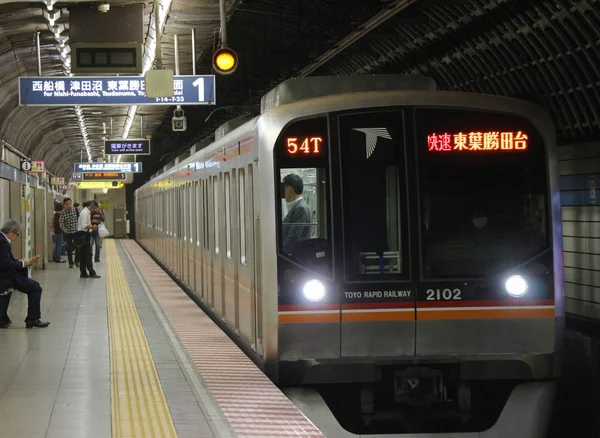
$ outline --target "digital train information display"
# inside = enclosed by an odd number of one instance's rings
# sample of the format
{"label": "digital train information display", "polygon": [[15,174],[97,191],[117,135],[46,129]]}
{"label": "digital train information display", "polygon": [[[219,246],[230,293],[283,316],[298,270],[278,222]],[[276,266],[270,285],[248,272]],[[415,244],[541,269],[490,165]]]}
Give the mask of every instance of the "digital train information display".
{"label": "digital train information display", "polygon": [[295,121],[285,128],[277,141],[276,152],[279,158],[285,160],[290,165],[301,162],[306,163],[313,163],[328,156],[328,130],[327,119],[324,117],[316,117],[314,118]]}
{"label": "digital train information display", "polygon": [[457,133],[447,132],[440,133],[436,132],[429,133],[427,137],[428,152],[447,153],[458,153],[462,152],[483,153],[495,151],[508,152],[513,152],[526,151],[529,146],[529,138],[528,134],[522,131],[489,131],[485,132],[479,131],[470,132],[466,131]]}
{"label": "digital train information display", "polygon": [[308,136],[300,137],[292,136],[286,138],[286,151],[289,156],[311,156],[315,155],[320,156],[324,148],[324,140],[323,136]]}

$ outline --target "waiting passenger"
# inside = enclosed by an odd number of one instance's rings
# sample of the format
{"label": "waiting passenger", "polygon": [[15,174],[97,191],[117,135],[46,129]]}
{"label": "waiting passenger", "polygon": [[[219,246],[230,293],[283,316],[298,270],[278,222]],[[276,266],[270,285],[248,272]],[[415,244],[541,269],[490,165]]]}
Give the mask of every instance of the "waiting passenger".
{"label": "waiting passenger", "polygon": [[283,221],[283,235],[282,237],[284,253],[291,254],[295,251],[299,243],[311,238],[311,214],[309,206],[302,196],[303,190],[303,181],[301,177],[295,174],[288,174],[283,179],[283,183],[285,191],[285,198],[288,204],[288,213]]}
{"label": "waiting passenger", "polygon": [[54,209],[53,227],[54,239],[54,245],[55,245],[53,257],[54,262],[59,263],[66,263],[61,257],[64,244],[64,232],[60,225],[60,221],[61,213],[63,209],[63,205],[60,203],[56,203]]}
{"label": "waiting passenger", "polygon": [[[42,328],[46,327],[51,323],[41,320],[41,311],[40,306],[42,291],[40,284],[32,279],[28,278],[27,268],[38,263],[39,263],[39,256],[25,260],[16,260],[13,256],[11,249],[11,243],[20,236],[22,228],[20,223],[13,219],[9,219],[4,224],[0,230],[0,294],[15,289],[28,295],[28,309],[25,321],[27,329],[33,327]],[[6,309],[2,309],[4,314],[0,316],[3,322],[1,328],[5,328],[10,325],[10,319],[6,313]],[[5,305],[8,307],[8,300]]]}
{"label": "waiting passenger", "polygon": [[[100,252],[102,245],[102,240],[97,229],[92,231],[92,237],[91,241],[92,249],[95,244],[95,253],[94,262],[100,262]],[[99,227],[105,220],[104,212],[103,212],[101,207],[100,207],[91,213],[91,224]]]}
{"label": "waiting passenger", "polygon": [[[63,210],[59,219],[59,223],[65,234],[65,238],[67,245],[67,253],[69,265],[69,268],[73,268],[74,264],[79,267],[80,250],[75,246],[75,236],[77,232],[77,224],[79,215],[70,198],[65,198],[63,201]],[[73,251],[75,251],[75,259],[73,262]]]}
{"label": "waiting passenger", "polygon": [[80,246],[80,278],[101,278],[97,274],[93,267],[91,243],[91,232],[98,229],[98,226],[91,224],[91,214],[98,209],[98,203],[95,201],[90,201],[86,203],[79,216],[77,228],[77,234],[76,241],[78,241],[77,246]]}

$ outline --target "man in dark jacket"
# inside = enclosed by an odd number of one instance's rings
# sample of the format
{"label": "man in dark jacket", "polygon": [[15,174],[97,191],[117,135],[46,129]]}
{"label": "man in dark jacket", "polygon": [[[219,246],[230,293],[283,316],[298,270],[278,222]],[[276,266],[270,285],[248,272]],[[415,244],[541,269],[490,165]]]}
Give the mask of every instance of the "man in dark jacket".
{"label": "man in dark jacket", "polygon": [[303,190],[303,182],[301,177],[295,174],[288,174],[283,179],[283,184],[285,192],[285,198],[288,204],[288,213],[283,221],[283,234],[282,238],[283,244],[283,251],[287,254],[292,254],[297,247],[299,243],[310,238],[311,234],[311,218],[310,209],[307,203],[302,196]]}
{"label": "man in dark jacket", "polygon": [[[39,256],[25,260],[16,260],[13,256],[10,244],[20,236],[22,227],[19,222],[13,219],[8,219],[0,229],[0,294],[4,294],[12,289],[15,289],[28,295],[28,312],[25,321],[27,328],[37,327],[40,328],[47,327],[50,323],[41,320],[41,311],[40,306],[42,289],[38,282],[27,277],[27,268],[39,262]],[[0,328],[5,328],[11,323],[4,307],[1,310],[0,318],[4,323]],[[8,307],[8,301],[6,301],[6,307]]]}

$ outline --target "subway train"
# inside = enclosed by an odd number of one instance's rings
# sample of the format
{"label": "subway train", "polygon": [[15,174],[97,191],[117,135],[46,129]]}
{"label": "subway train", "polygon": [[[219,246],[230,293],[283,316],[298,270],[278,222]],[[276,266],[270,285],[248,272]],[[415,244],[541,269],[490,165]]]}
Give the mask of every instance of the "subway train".
{"label": "subway train", "polygon": [[[421,76],[314,77],[285,81],[262,98],[260,116],[248,121],[225,124],[216,131],[214,142],[156,175],[135,192],[136,240],[151,254],[256,362],[273,381],[286,388],[313,388],[345,430],[366,433],[391,419],[404,418],[403,432],[495,431],[493,436],[517,436],[530,426],[542,430],[557,375],[564,321],[561,220],[554,125],[542,109],[531,103],[497,96],[437,91],[435,81]],[[297,399],[304,393],[300,390],[289,397]]]}

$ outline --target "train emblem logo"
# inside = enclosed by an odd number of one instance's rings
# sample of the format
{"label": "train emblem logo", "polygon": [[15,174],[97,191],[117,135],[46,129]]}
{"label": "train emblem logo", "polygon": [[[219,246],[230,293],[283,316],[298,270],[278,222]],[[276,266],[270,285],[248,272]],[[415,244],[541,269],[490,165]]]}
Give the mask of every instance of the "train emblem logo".
{"label": "train emblem logo", "polygon": [[374,152],[377,145],[378,140],[380,137],[386,139],[392,140],[391,136],[386,128],[354,128],[354,131],[363,132],[366,138],[366,158],[369,159]]}

